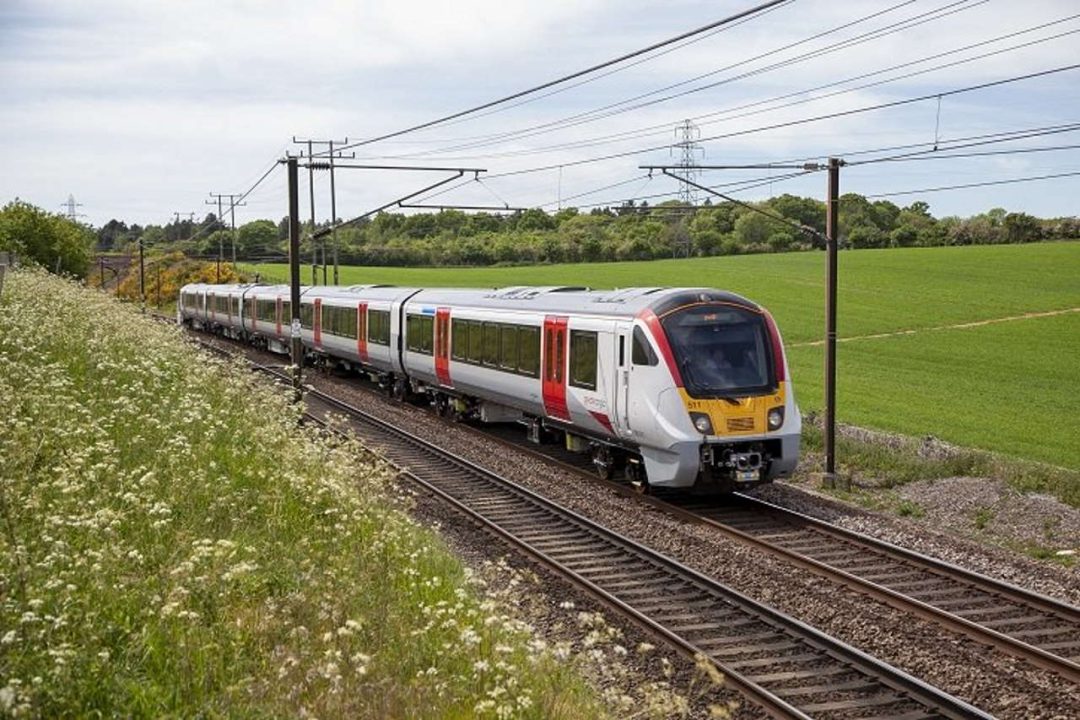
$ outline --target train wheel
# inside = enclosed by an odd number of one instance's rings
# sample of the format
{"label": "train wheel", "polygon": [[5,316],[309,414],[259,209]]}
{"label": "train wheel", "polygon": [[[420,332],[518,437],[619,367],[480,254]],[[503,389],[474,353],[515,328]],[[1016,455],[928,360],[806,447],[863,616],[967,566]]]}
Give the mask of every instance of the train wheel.
{"label": "train wheel", "polygon": [[391,394],[394,399],[400,402],[405,402],[408,392],[407,381],[402,378],[398,378],[393,381]]}
{"label": "train wheel", "polygon": [[615,459],[609,447],[605,445],[597,445],[593,447],[592,460],[597,471],[598,476],[603,480],[609,480],[613,477],[615,466]]}
{"label": "train wheel", "polygon": [[637,493],[644,495],[650,494],[651,488],[644,465],[639,462],[628,462],[625,469],[625,474],[627,480]]}
{"label": "train wheel", "polygon": [[441,393],[437,393],[434,398],[434,405],[436,413],[439,417],[446,418],[450,417],[451,413],[451,409],[449,399],[447,396]]}

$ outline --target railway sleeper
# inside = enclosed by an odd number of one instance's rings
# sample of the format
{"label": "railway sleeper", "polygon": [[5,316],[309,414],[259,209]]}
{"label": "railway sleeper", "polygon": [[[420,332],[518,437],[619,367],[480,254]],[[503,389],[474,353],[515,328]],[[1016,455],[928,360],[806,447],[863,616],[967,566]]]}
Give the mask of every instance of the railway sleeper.
{"label": "railway sleeper", "polygon": [[858,691],[879,687],[878,683],[864,679],[858,679],[842,683],[828,684],[822,684],[773,689],[773,693],[781,697],[786,698],[824,694],[843,691]]}
{"label": "railway sleeper", "polygon": [[710,655],[715,656],[725,656],[747,658],[764,653],[774,656],[779,652],[805,648],[805,644],[800,641],[785,637],[773,643],[751,645],[747,646],[742,645],[730,646],[708,646]]}
{"label": "railway sleeper", "polygon": [[865,677],[850,667],[838,664],[834,664],[825,668],[815,668],[745,675],[749,681],[759,684],[766,684],[779,683],[847,674],[857,677]]}
{"label": "railway sleeper", "polygon": [[[894,705],[913,705],[915,701],[895,691],[889,691],[879,695],[867,697],[860,697],[844,700],[845,699],[832,700],[802,705],[799,709],[807,713],[831,712],[849,709],[853,710],[877,706]],[[879,688],[886,689],[884,686],[878,685]]]}
{"label": "railway sleeper", "polygon": [[801,654],[768,658],[741,660],[725,663],[730,668],[734,670],[757,667],[762,668],[791,665],[797,666],[812,662],[820,662],[828,657],[819,652],[806,652]]}

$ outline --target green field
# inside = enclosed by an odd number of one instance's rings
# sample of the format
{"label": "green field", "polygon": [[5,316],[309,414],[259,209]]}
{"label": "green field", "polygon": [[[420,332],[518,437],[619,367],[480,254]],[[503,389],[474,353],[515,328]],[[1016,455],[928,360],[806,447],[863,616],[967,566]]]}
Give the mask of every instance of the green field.
{"label": "green field", "polygon": [[[1080,469],[1080,312],[957,329],[934,328],[1080,307],[1080,243],[852,251],[840,254],[839,331],[842,338],[907,331],[916,333],[883,338],[852,339],[839,347],[839,416],[842,421],[914,435],[932,434],[951,442]],[[649,262],[482,268],[342,268],[342,284],[387,283],[402,285],[484,287],[527,284],[581,284],[598,288],[652,285],[718,287],[743,294],[771,309],[784,335],[800,404],[808,410],[822,405],[822,348],[805,345],[823,338],[824,254],[796,253]],[[288,276],[284,264],[258,267],[270,280]]]}

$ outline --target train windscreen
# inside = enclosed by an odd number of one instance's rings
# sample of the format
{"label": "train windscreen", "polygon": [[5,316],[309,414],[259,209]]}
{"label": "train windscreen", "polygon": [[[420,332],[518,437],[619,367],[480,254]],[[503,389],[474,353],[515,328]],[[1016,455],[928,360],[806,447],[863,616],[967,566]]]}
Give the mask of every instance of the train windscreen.
{"label": "train windscreen", "polygon": [[733,397],[774,391],[775,385],[768,329],[763,315],[746,309],[728,305],[698,305],[675,311],[665,316],[661,321],[687,391],[694,398]]}

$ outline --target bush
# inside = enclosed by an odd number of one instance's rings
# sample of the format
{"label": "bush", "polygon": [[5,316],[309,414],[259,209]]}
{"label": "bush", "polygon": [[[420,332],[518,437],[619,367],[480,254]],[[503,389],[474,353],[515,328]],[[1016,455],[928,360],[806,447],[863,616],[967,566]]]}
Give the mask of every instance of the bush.
{"label": "bush", "polygon": [[50,213],[30,204],[16,199],[0,210],[0,250],[16,253],[22,262],[38,264],[51,271],[65,273],[81,277],[85,277],[90,261],[90,250],[96,239],[94,235],[87,227],[56,214]]}

